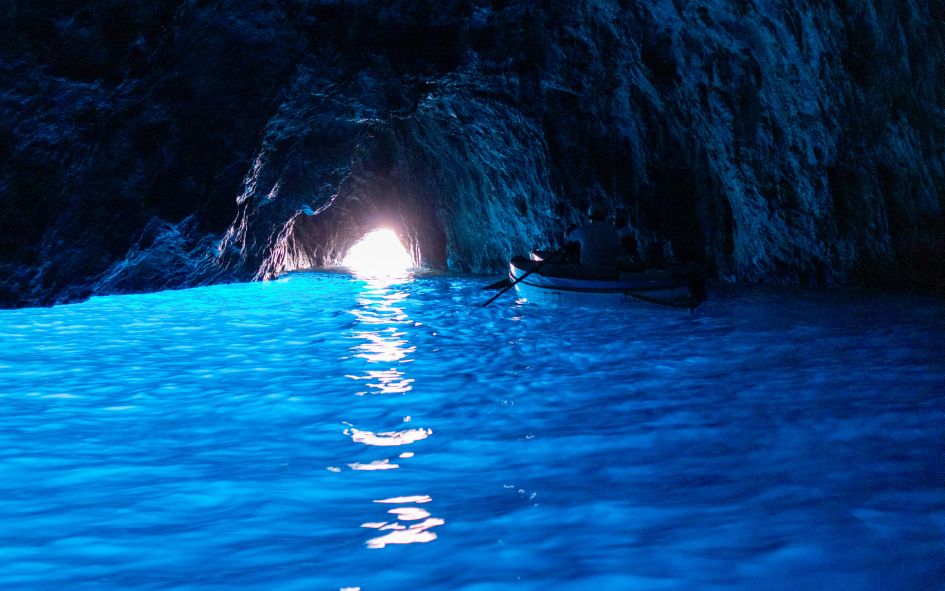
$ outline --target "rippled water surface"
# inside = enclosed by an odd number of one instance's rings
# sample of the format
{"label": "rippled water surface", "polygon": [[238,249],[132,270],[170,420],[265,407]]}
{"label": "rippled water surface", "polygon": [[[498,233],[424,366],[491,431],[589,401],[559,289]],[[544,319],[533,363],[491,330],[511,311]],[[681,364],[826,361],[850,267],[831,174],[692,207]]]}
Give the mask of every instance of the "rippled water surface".
{"label": "rippled water surface", "polygon": [[478,290],[489,278],[423,278],[410,281],[358,281],[346,275],[312,273],[263,284],[234,285],[148,295],[97,298],[83,304],[0,313],[0,589],[526,590],[737,589],[943,589],[945,565],[945,308],[938,300],[740,289],[722,291],[695,313],[643,307],[612,310],[540,308],[506,296],[488,309],[475,306],[493,293]]}

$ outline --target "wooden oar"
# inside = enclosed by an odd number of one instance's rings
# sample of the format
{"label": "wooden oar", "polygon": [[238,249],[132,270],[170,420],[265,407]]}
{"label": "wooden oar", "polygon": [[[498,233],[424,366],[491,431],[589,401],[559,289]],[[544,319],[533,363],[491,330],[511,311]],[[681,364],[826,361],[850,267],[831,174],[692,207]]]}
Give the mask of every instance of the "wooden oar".
{"label": "wooden oar", "polygon": [[518,283],[533,273],[539,270],[545,263],[558,258],[564,253],[564,249],[562,249],[557,251],[550,256],[539,261],[534,267],[517,278],[514,281],[506,280],[510,282],[505,287],[482,305],[482,307],[486,307]]}
{"label": "wooden oar", "polygon": [[642,301],[665,306],[679,308],[686,308],[693,310],[704,301],[694,298],[689,298],[674,300],[657,298],[641,294],[638,292],[623,290],[623,295]]}
{"label": "wooden oar", "polygon": [[480,289],[485,290],[491,290],[500,289],[509,285],[512,281],[507,277],[492,284],[485,286]]}
{"label": "wooden oar", "polygon": [[630,290],[623,291],[624,295],[643,301],[666,306],[680,308],[687,308],[692,311],[706,300],[706,290],[705,283],[698,271],[693,268],[687,270],[687,280],[691,297],[687,298],[669,299],[663,299],[650,296]]}

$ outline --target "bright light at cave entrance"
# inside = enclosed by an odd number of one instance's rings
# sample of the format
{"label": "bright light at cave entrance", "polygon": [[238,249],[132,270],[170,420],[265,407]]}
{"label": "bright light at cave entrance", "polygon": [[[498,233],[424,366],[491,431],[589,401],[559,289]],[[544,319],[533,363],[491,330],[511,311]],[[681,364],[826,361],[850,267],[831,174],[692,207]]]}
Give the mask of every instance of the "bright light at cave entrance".
{"label": "bright light at cave entrance", "polygon": [[342,263],[357,275],[368,276],[396,276],[405,274],[407,270],[414,266],[413,261],[393,231],[386,229],[380,229],[369,232],[360,240],[351,247]]}

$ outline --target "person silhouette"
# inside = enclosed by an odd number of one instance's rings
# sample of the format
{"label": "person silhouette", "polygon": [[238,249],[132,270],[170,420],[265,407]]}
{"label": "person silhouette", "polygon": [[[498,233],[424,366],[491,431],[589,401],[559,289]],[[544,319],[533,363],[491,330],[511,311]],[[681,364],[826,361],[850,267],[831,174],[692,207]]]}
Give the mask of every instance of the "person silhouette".
{"label": "person silhouette", "polygon": [[617,271],[618,258],[620,254],[620,241],[618,233],[612,224],[607,223],[607,209],[599,203],[594,203],[588,209],[587,213],[589,221],[568,233],[565,241],[579,244],[579,257],[580,271],[581,275],[599,276],[614,275]]}

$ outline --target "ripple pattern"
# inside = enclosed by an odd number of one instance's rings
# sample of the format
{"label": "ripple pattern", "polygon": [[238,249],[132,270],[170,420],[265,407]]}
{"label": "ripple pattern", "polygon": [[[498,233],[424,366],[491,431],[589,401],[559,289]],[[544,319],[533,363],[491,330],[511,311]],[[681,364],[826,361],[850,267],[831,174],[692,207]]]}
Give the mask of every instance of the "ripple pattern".
{"label": "ripple pattern", "polygon": [[486,277],[357,278],[333,273],[299,273],[278,281],[116,297],[48,309],[0,310],[0,587],[11,589],[440,589],[461,590],[702,589],[940,589],[945,573],[945,304],[917,297],[727,288],[693,314],[639,306],[617,310],[542,308],[510,297],[480,309]]}

